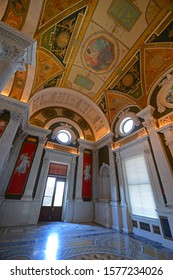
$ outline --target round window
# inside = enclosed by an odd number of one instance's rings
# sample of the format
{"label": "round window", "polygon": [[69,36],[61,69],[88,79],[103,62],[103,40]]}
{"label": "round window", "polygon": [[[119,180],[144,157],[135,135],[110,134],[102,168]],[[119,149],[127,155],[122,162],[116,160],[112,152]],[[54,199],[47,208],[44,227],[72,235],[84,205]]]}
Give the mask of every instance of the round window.
{"label": "round window", "polygon": [[126,117],[125,120],[124,118],[120,124],[120,132],[123,134],[128,134],[133,130],[134,126],[134,120],[130,117]]}
{"label": "round window", "polygon": [[70,132],[69,132],[66,130],[59,130],[57,137],[57,140],[60,142],[65,144],[70,143],[72,137],[71,136]]}

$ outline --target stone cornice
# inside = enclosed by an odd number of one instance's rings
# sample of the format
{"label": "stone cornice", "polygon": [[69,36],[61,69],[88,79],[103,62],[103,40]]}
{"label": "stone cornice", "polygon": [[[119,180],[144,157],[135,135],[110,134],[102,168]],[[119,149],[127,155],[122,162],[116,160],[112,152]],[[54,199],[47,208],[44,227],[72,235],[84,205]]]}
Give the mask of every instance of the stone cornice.
{"label": "stone cornice", "polygon": [[20,49],[22,50],[20,51],[26,51],[26,56],[25,63],[33,65],[35,62],[36,46],[37,42],[34,39],[21,32],[7,24],[1,21],[0,22],[0,37],[1,41],[5,41],[8,45],[8,43],[13,46],[13,45]]}

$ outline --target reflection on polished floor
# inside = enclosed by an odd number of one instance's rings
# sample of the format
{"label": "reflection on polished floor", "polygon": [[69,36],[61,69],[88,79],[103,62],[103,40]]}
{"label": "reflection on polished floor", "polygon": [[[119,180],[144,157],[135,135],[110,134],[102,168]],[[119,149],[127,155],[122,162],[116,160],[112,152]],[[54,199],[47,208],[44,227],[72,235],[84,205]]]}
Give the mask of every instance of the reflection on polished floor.
{"label": "reflection on polished floor", "polygon": [[173,260],[173,251],[162,247],[159,243],[150,241],[147,239],[141,238],[134,235],[124,235],[112,229],[108,229],[94,224],[78,224],[58,222],[51,222],[49,223],[39,223],[38,225],[14,227],[0,227],[0,260],[6,260],[10,259],[17,260],[63,260],[68,259],[89,260],[93,259],[100,260],[109,260],[113,259],[122,260],[132,259],[139,260]]}

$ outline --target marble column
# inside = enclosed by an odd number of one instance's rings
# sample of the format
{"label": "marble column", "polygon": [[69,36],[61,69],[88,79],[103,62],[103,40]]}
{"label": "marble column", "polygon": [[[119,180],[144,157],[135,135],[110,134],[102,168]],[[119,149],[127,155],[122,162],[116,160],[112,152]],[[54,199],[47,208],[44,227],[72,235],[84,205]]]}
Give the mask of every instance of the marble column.
{"label": "marble column", "polygon": [[93,150],[92,152],[93,156],[92,169],[92,193],[93,201],[94,201],[98,200],[99,196],[98,198],[99,191],[98,184],[98,178],[99,172],[98,174],[99,168],[99,160],[98,156],[99,154],[98,150]]}
{"label": "marble column", "polygon": [[42,167],[40,174],[39,182],[38,183],[36,193],[34,199],[36,201],[40,201],[40,203],[41,203],[43,196],[46,184],[46,182],[48,174],[49,167],[50,161],[50,159],[45,156],[44,157]]}
{"label": "marble column", "polygon": [[32,200],[33,198],[33,194],[35,183],[37,176],[40,163],[44,146],[46,139],[44,137],[40,137],[36,152],[34,158],[32,165],[27,182],[24,193],[21,199],[22,200]]}
{"label": "marble column", "polygon": [[123,171],[122,165],[122,161],[121,157],[120,152],[119,150],[116,150],[116,159],[118,172],[118,176],[120,191],[120,197],[121,203],[120,203],[122,218],[122,222],[121,226],[124,232],[132,232],[133,230],[132,223],[132,219],[131,219],[128,207],[126,200],[125,193],[125,185]]}
{"label": "marble column", "polygon": [[72,158],[72,160],[70,164],[70,171],[67,178],[67,182],[68,186],[66,200],[65,209],[63,217],[63,220],[66,222],[72,222],[73,218],[74,200],[73,201],[74,185],[75,174],[76,164],[76,155],[73,155]]}
{"label": "marble column", "polygon": [[168,125],[166,126],[161,129],[161,133],[165,134],[164,135],[165,140],[166,144],[168,147],[173,158],[173,125]]}
{"label": "marble column", "polygon": [[70,172],[67,179],[68,181],[68,186],[67,199],[68,201],[72,201],[73,200],[74,184],[75,175],[76,161],[76,155],[73,155],[72,157],[72,161],[70,165]]}
{"label": "marble column", "polygon": [[78,158],[77,174],[76,183],[75,198],[75,200],[82,200],[82,188],[83,172],[83,161],[84,147],[80,146],[79,149],[79,153],[80,151]]}
{"label": "marble column", "polygon": [[11,45],[9,44],[5,41],[1,41],[0,44],[0,92],[1,92],[7,83],[9,79],[17,70],[22,71],[26,70],[25,69],[25,63],[26,51],[24,51],[18,48],[14,45]]}
{"label": "marble column", "polygon": [[111,201],[119,201],[117,185],[115,170],[115,166],[114,153],[112,149],[112,145],[111,142],[108,146],[109,152],[109,159],[110,171],[110,175],[111,191]]}
{"label": "marble column", "polygon": [[112,143],[109,143],[108,146],[109,152],[109,156],[110,174],[111,194],[111,200],[110,202],[112,214],[112,228],[116,229],[117,230],[121,230],[122,226],[122,215],[121,211],[119,194],[117,180],[115,166],[115,157],[114,153],[112,149]]}
{"label": "marble column", "polygon": [[14,139],[18,128],[20,126],[23,116],[22,112],[15,111],[11,111],[10,114],[11,115],[10,120],[3,134],[0,139],[0,170],[2,169],[12,145]]}
{"label": "marble column", "polygon": [[153,115],[155,108],[149,105],[149,106],[144,109],[137,114],[140,118],[144,119],[143,125],[146,127],[150,140],[152,148],[156,162],[162,184],[165,194],[167,202],[167,206],[169,206],[173,207],[173,175],[171,167],[165,151],[160,138],[157,131],[157,126],[156,121],[153,116]]}

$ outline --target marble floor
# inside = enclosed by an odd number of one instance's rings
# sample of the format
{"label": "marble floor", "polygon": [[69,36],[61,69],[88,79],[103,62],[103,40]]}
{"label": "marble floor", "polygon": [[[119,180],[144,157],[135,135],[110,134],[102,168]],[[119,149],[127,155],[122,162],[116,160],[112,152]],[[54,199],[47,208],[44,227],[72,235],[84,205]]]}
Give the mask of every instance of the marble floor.
{"label": "marble floor", "polygon": [[94,224],[78,224],[58,222],[51,222],[47,223],[39,223],[38,225],[14,227],[0,227],[0,260],[76,260],[115,260],[113,259],[122,260],[173,260],[173,251],[162,247],[161,244],[133,235],[134,234],[129,235],[120,233],[112,229],[108,229]]}

